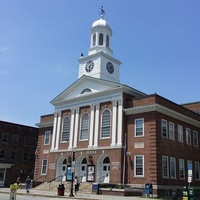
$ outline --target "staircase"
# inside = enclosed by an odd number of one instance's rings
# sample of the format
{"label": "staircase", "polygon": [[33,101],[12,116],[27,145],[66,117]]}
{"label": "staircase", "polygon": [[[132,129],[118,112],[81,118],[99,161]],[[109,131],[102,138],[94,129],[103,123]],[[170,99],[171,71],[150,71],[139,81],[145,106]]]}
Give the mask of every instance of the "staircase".
{"label": "staircase", "polygon": [[[45,182],[35,187],[35,189],[39,190],[50,191],[57,191],[57,189],[59,185],[60,183],[61,185],[61,182],[55,181],[51,182]],[[82,183],[80,183],[79,192],[82,193],[92,193],[92,183],[86,182]],[[69,192],[70,194],[71,188],[71,182],[64,182],[66,181],[62,182],[63,185],[64,183],[65,191],[65,192]],[[74,188],[74,185],[73,186]]]}

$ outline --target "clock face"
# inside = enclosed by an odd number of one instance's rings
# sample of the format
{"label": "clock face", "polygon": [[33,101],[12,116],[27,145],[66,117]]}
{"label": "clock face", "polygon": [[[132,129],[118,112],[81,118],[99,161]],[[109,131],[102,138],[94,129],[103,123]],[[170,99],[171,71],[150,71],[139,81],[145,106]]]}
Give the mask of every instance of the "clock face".
{"label": "clock face", "polygon": [[106,66],[109,73],[112,74],[114,73],[114,65],[110,62],[108,62]]}
{"label": "clock face", "polygon": [[94,66],[94,62],[91,60],[87,62],[85,68],[85,69],[87,72],[91,72],[93,70]]}

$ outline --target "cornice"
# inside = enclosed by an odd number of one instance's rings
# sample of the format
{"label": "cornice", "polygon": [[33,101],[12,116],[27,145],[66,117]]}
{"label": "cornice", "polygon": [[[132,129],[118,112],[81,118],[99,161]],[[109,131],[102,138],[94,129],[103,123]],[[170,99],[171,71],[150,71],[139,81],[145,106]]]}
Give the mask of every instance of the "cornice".
{"label": "cornice", "polygon": [[152,105],[142,106],[133,107],[126,109],[124,109],[126,115],[129,115],[141,113],[150,112],[154,111],[159,112],[166,115],[182,121],[186,123],[188,123],[200,128],[200,121],[196,120],[192,118],[177,112],[173,110],[158,104],[150,104]]}
{"label": "cornice", "polygon": [[123,145],[119,146],[114,146],[100,147],[84,148],[77,148],[73,149],[75,148],[69,149],[53,149],[49,151],[51,152],[55,152],[53,153],[62,152],[69,152],[73,151],[77,152],[86,151],[105,150],[121,149],[125,148],[122,146]]}
{"label": "cornice", "polygon": [[40,128],[53,127],[53,121],[48,121],[50,122],[37,123],[36,126],[38,126]]}

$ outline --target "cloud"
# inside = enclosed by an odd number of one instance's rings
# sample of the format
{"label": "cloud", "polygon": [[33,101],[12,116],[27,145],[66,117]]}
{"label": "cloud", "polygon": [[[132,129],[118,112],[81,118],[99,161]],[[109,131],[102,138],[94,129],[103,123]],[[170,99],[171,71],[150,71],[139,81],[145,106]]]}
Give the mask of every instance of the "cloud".
{"label": "cloud", "polygon": [[[10,58],[11,51],[11,47],[0,47],[0,63],[4,63],[4,64],[8,63],[8,62]],[[1,74],[1,70],[0,72]]]}

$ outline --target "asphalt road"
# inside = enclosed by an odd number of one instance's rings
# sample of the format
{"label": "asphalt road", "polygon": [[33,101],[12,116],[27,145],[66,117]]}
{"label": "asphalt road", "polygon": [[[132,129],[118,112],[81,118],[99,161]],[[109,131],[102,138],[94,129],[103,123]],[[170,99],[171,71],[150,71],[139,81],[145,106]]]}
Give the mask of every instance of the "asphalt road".
{"label": "asphalt road", "polygon": [[[46,199],[51,200],[61,200],[61,198],[57,197],[51,197],[53,198],[49,197],[36,196],[26,195],[17,195],[15,200],[48,200]],[[0,195],[0,200],[10,200],[10,194],[6,194],[2,193]],[[76,198],[72,198],[75,200],[76,200]]]}

